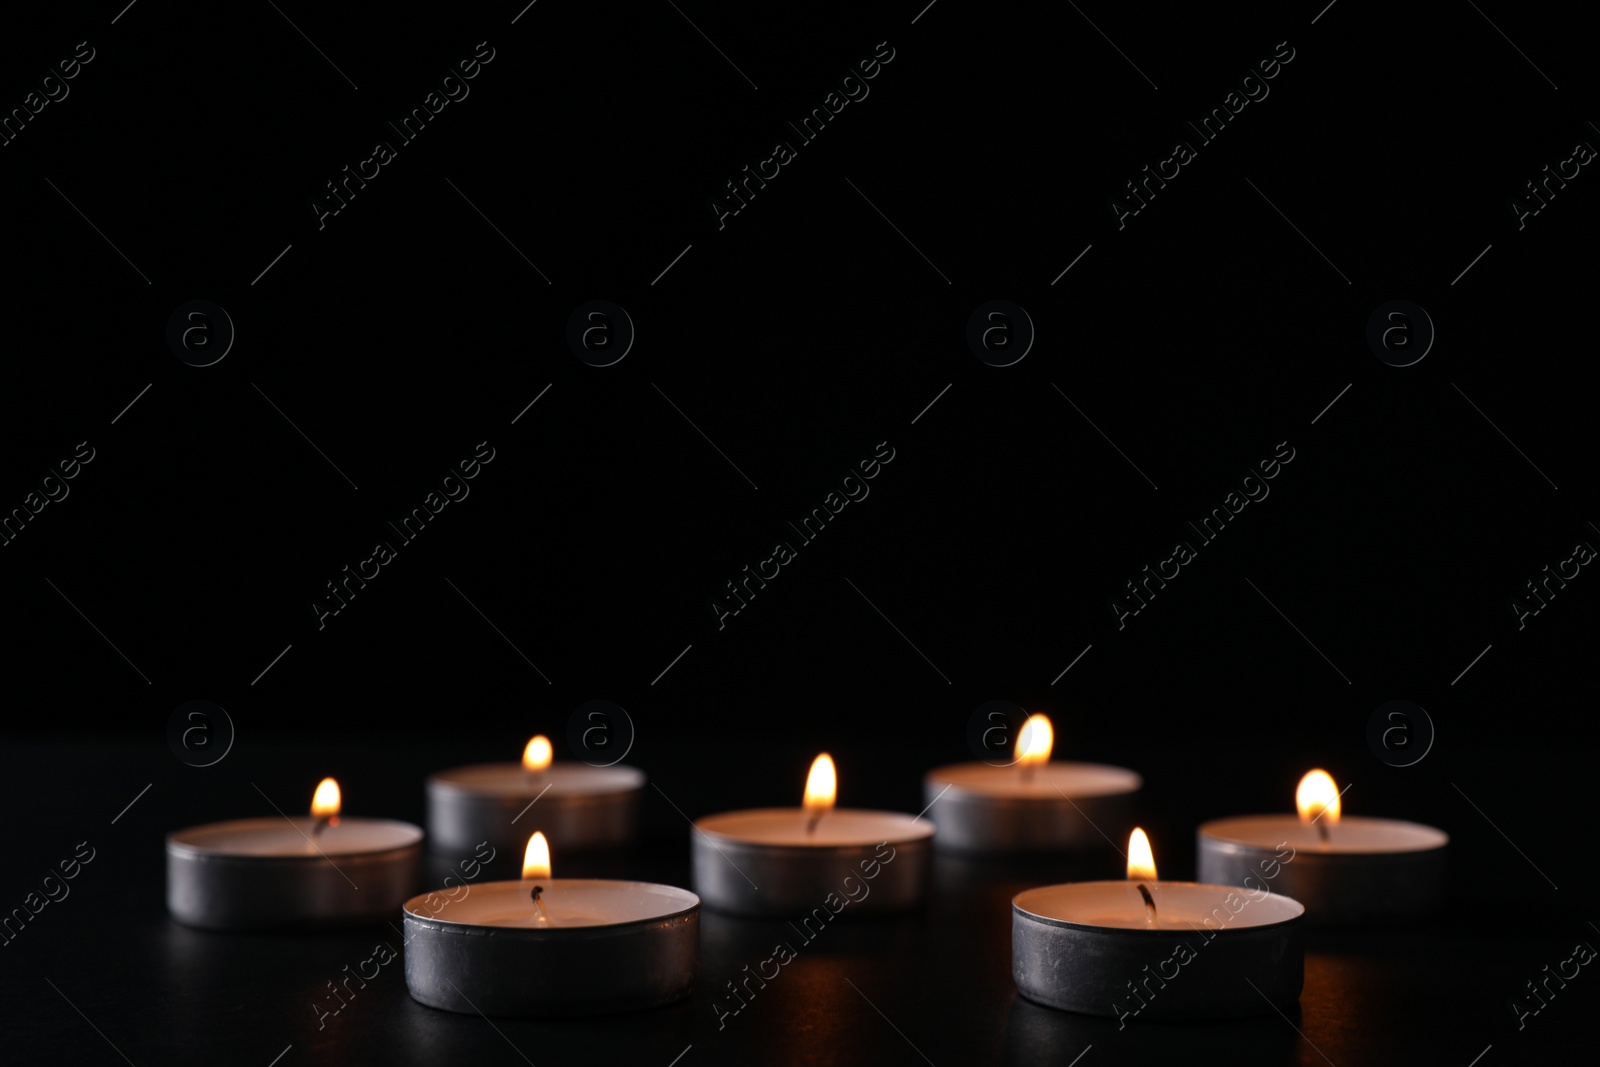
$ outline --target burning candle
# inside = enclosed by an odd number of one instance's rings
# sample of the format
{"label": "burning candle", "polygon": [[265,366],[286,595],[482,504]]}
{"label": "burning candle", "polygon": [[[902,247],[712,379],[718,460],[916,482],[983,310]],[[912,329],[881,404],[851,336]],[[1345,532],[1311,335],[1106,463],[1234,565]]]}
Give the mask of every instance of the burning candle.
{"label": "burning candle", "polygon": [[1443,894],[1445,850],[1449,836],[1436,828],[1403,821],[1343,815],[1340,791],[1327,772],[1315,769],[1303,777],[1296,791],[1297,815],[1265,815],[1228,818],[1207,822],[1198,829],[1199,868],[1202,879],[1236,885],[1250,885],[1268,866],[1281,868],[1273,888],[1305,903],[1309,923],[1331,926],[1386,925],[1418,921],[1437,910]]}
{"label": "burning candle", "polygon": [[1135,827],[1128,842],[1127,880],[1058,884],[1025,891],[1014,898],[1012,912],[1013,977],[1023,997],[1048,1007],[1127,1020],[1192,1020],[1246,1017],[1288,1007],[1297,1001],[1303,984],[1302,906],[1293,899],[1264,889],[1248,892],[1226,885],[1159,881],[1147,835]]}
{"label": "burning candle", "polygon": [[528,741],[520,763],[496,763],[466,766],[438,772],[427,779],[427,814],[431,849],[452,854],[471,850],[481,842],[512,852],[534,831],[542,831],[556,848],[570,851],[613,847],[625,844],[633,838],[639,794],[647,780],[639,769],[623,765],[598,767],[571,761],[554,761],[552,744],[541,734]]}
{"label": "burning candle", "polygon": [[316,788],[309,816],[243,819],[194,827],[167,835],[167,907],[174,918],[188,925],[216,929],[291,928],[377,920],[391,916],[416,884],[423,830],[400,821],[340,816],[341,798],[337,781],[327,777]]}
{"label": "burning candle", "polygon": [[1018,737],[1015,761],[1006,765],[972,762],[939,767],[929,772],[924,779],[924,799],[937,830],[935,845],[941,849],[998,853],[1024,853],[1097,848],[1107,843],[1103,834],[1122,835],[1133,822],[1133,801],[1143,782],[1132,770],[1094,763],[1051,761],[1055,730],[1046,715],[1029,716]]}
{"label": "burning candle", "polygon": [[413,998],[425,1005],[451,1011],[513,1017],[571,1017],[643,1009],[672,1003],[691,995],[698,970],[699,897],[676,887],[631,881],[551,878],[551,846],[541,831],[528,838],[521,880],[474,884],[462,898],[431,907],[432,893],[404,902],[406,982]]}
{"label": "burning candle", "polygon": [[694,822],[691,837],[694,886],[707,903],[718,910],[747,915],[793,916],[826,907],[836,915],[848,902],[853,913],[883,913],[907,909],[920,902],[930,866],[929,842],[935,832],[933,824],[922,818],[897,813],[836,808],[837,774],[833,759],[824,752],[812,763],[800,808],[751,809],[708,816]]}

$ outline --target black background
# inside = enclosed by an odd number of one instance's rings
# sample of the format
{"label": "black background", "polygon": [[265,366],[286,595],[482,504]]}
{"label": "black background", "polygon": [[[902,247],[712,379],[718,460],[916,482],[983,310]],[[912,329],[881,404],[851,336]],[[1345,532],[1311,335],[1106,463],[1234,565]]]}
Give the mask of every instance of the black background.
{"label": "black background", "polygon": [[[1588,166],[1520,229],[1507,201],[1596,132],[1590,22],[1567,8],[1239,4],[1226,9],[1004,5],[577,5],[461,5],[59,5],[12,23],[0,47],[6,110],[84,39],[97,55],[0,155],[7,263],[0,508],[9,513],[80,440],[96,458],[0,552],[6,609],[5,910],[85,838],[104,856],[3,950],[7,1062],[241,1062],[506,1062],[695,1062],[1050,1063],[1242,1058],[1303,1063],[1524,1063],[1579,1050],[1587,971],[1520,1032],[1507,1002],[1593,929],[1593,595],[1586,569],[1519,630],[1509,599],[1597,532],[1591,424],[1594,195]],[[1430,929],[1314,939],[1300,1015],[1226,1026],[1117,1028],[1022,1003],[1009,980],[1008,895],[1033,883],[1116,874],[1119,857],[973,870],[941,864],[924,914],[836,928],[722,1031],[709,1004],[727,978],[771,953],[772,926],[706,915],[700,992],[672,1009],[600,1023],[486,1023],[416,1006],[394,966],[320,1032],[309,1002],[385,932],[261,939],[185,931],[163,914],[161,836],[184,825],[300,807],[321,775],[339,776],[349,812],[422,820],[422,777],[452,763],[511,758],[535,730],[562,741],[572,709],[593,698],[625,706],[638,733],[628,760],[649,772],[641,845],[617,870],[687,885],[686,816],[794,801],[817,750],[839,760],[842,804],[916,811],[927,767],[967,758],[967,717],[993,697],[1053,715],[1059,755],[1135,767],[1163,876],[1193,876],[1193,826],[1215,816],[1289,808],[1296,779],[1318,764],[1348,785],[1346,811],[1426,821],[1452,834],[1450,912]],[[869,88],[721,229],[707,203],[882,40],[896,51]],[[1120,631],[1109,601],[1285,440],[1296,455],[1255,502]],[[1108,202],[1284,39],[1295,59],[1121,231]],[[882,442],[893,463],[722,630],[709,603]],[[495,460],[321,630],[311,602],[483,440]],[[167,716],[195,697],[224,706],[239,734],[226,760],[197,770],[166,750]],[[968,313],[994,297],[1025,306],[1039,335],[1024,361],[996,369],[965,346]],[[1422,363],[1388,367],[1365,344],[1367,314],[1397,297],[1425,306],[1439,337]],[[614,367],[586,366],[563,340],[572,308],[598,297],[626,307],[639,336]],[[166,347],[167,316],[195,297],[225,306],[239,335],[224,361],[194,369]],[[1427,708],[1438,736],[1422,763],[1392,769],[1365,742],[1368,714],[1396,697]],[[496,57],[411,145],[386,130],[486,39]],[[310,200],[382,139],[398,156],[319,231]]]}

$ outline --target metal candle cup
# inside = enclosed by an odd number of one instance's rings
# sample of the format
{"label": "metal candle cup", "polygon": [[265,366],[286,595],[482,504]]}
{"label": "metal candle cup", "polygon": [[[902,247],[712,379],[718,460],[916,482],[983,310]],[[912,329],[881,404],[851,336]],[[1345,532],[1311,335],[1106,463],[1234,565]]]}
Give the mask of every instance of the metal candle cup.
{"label": "metal candle cup", "polygon": [[1125,834],[1133,822],[1135,797],[1142,785],[1141,776],[1130,770],[1101,764],[1046,760],[1034,767],[999,766],[978,762],[949,765],[930,770],[924,780],[924,798],[930,819],[938,826],[934,844],[940,849],[1011,854],[1084,850],[1103,846],[1108,833],[1114,841]]}
{"label": "metal candle cup", "polygon": [[[799,808],[772,808],[725,813],[697,819],[691,833],[693,881],[698,893],[713,909],[742,915],[779,917],[805,914],[824,905],[830,894],[852,899],[851,914],[880,914],[907,910],[921,902],[930,867],[933,824],[924,819],[897,813],[841,809],[828,810],[807,833],[812,816]],[[863,894],[857,899],[852,881]]]}
{"label": "metal candle cup", "polygon": [[596,767],[574,762],[557,762],[540,771],[530,771],[515,763],[480,764],[441,771],[429,777],[426,784],[430,848],[450,853],[469,851],[485,840],[498,850],[518,851],[534,830],[545,832],[553,848],[565,853],[625,845],[633,839],[637,818],[638,797],[646,781],[644,773],[630,766]]}
{"label": "metal candle cup", "polygon": [[314,816],[289,818],[256,818],[205,825],[174,832],[166,838],[167,906],[174,919],[191,926],[230,930],[303,928],[380,920],[392,917],[417,884],[423,830],[409,823],[387,820],[341,817],[337,824],[318,830]]}
{"label": "metal candle cup", "polygon": [[[422,1004],[449,1011],[507,1017],[575,1017],[647,1009],[690,997],[698,972],[699,897],[683,889],[641,882],[581,879],[542,879],[485,883],[471,887],[467,895],[430,913],[427,893],[404,902],[406,981],[412,997]],[[532,885],[539,885],[543,922],[530,897]]]}
{"label": "metal candle cup", "polygon": [[1223,884],[1249,886],[1270,877],[1272,890],[1303,902],[1309,923],[1320,926],[1376,926],[1404,924],[1425,918],[1438,909],[1444,893],[1444,864],[1448,835],[1432,827],[1396,820],[1345,816],[1329,829],[1327,840],[1293,814],[1227,818],[1204,823],[1197,832],[1200,879]]}
{"label": "metal candle cup", "polygon": [[1149,881],[1157,916],[1152,924],[1136,882],[1102,881],[1045,886],[1016,895],[1012,909],[1013,978],[1023,997],[1048,1007],[1123,1020],[1211,1020],[1247,1017],[1293,1006],[1303,986],[1302,906],[1290,898],[1266,892],[1255,898],[1229,886]]}

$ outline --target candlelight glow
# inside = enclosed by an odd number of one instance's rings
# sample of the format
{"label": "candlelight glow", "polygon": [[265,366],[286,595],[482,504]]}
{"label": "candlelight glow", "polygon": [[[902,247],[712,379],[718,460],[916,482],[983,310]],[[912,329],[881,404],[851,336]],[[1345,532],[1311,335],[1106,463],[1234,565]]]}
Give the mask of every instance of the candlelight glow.
{"label": "candlelight glow", "polygon": [[535,832],[529,840],[525,853],[522,874],[523,880],[544,879],[551,879],[551,863],[548,843],[543,832]]}
{"label": "candlelight glow", "polygon": [[1153,882],[1157,880],[1157,873],[1152,851],[1147,835],[1141,828],[1136,827],[1131,833],[1128,846],[1127,875],[1128,880]]}
{"label": "candlelight glow", "polygon": [[1296,792],[1296,802],[1300,819],[1308,825],[1320,817],[1322,822],[1329,826],[1335,825],[1339,822],[1341,811],[1340,795],[1334,780],[1324,770],[1316,769],[1309,772],[1301,779]]}
{"label": "candlelight glow", "polygon": [[806,783],[803,804],[805,810],[818,814],[832,809],[835,803],[837,788],[837,782],[835,765],[830,755],[824,753],[816,757],[810,769]]}
{"label": "candlelight glow", "polygon": [[1033,714],[1026,720],[1020,734],[1017,747],[1017,760],[1024,768],[1048,762],[1053,746],[1053,729],[1049,719],[1044,714]]}
{"label": "candlelight glow", "polygon": [[328,818],[331,824],[336,824],[341,805],[341,795],[339,786],[335,779],[330,777],[322,780],[316,788],[311,807],[311,816]]}
{"label": "candlelight glow", "polygon": [[550,765],[553,758],[553,750],[550,742],[544,735],[535,735],[527,744],[522,758],[522,762],[525,769],[536,772],[546,770]]}

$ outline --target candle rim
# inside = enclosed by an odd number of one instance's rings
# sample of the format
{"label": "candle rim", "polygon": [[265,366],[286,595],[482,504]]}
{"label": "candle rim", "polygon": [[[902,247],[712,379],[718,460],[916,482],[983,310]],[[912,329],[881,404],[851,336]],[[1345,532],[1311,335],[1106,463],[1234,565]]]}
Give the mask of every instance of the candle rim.
{"label": "candle rim", "polygon": [[[1061,919],[1031,911],[1018,903],[1021,898],[1031,893],[1071,886],[1124,886],[1133,884],[1126,879],[1063,883],[1034,887],[1016,894],[1012,899],[1013,914],[1041,924],[1106,934],[1128,934],[1145,937],[1168,937],[1188,931],[1111,926]],[[1298,909],[1296,913],[1275,921],[1235,927],[1222,927],[1215,934],[1227,934],[1231,930],[1237,937],[1241,931],[1267,931],[1302,921],[1306,914],[1305,906],[1293,898],[1277,893],[1270,893],[1266,899],[1274,898]],[[1241,893],[1244,887],[1158,879],[1155,884],[1159,887],[1194,887],[1219,890],[1229,893]],[[1194,932],[1201,932],[1207,928],[1201,927]],[[1262,903],[1260,899],[1251,903]]]}
{"label": "candle rim", "polygon": [[708,837],[713,837],[736,848],[779,849],[808,852],[837,851],[857,852],[883,844],[911,846],[933,838],[937,829],[936,824],[925,816],[874,809],[832,808],[823,816],[818,828],[827,828],[828,820],[857,815],[884,816],[906,821],[908,829],[916,829],[916,835],[890,840],[874,836],[874,840],[842,844],[824,844],[803,839],[771,842],[754,840],[706,825],[715,820],[736,816],[766,815],[787,817],[802,821],[806,816],[805,809],[797,807],[768,807],[711,813],[693,821],[693,829]]}
{"label": "candle rim", "polygon": [[430,890],[407,899],[402,906],[403,922],[415,923],[431,930],[469,936],[481,936],[481,931],[490,931],[495,936],[533,935],[540,939],[596,937],[635,932],[640,929],[676,922],[699,912],[702,901],[698,894],[678,886],[627,879],[554,878],[548,879],[505,879],[477,884],[472,888],[481,889],[503,886],[516,886],[519,892],[532,882],[539,881],[552,891],[563,883],[570,885],[603,885],[609,887],[642,887],[654,890],[667,890],[688,899],[683,907],[671,912],[623,921],[567,926],[508,926],[477,922],[464,922],[441,917],[449,910],[444,907],[439,915],[423,915],[413,910],[413,906],[425,901],[427,897],[447,892],[439,889]]}
{"label": "candle rim", "polygon": [[[1336,843],[1340,826],[1348,830],[1359,827],[1371,828],[1381,824],[1419,833],[1421,837],[1434,838],[1433,843],[1389,848],[1354,848],[1337,845],[1326,850],[1308,847],[1296,852],[1296,861],[1305,858],[1400,856],[1429,853],[1446,849],[1450,840],[1449,833],[1438,828],[1406,820],[1366,815],[1345,815],[1331,832]],[[1197,844],[1208,839],[1234,853],[1247,850],[1269,852],[1274,850],[1275,846],[1228,835],[1217,828],[1249,820],[1280,820],[1292,828],[1303,828],[1305,824],[1296,813],[1275,812],[1252,815],[1230,816],[1207,821],[1196,828]]]}
{"label": "candle rim", "polygon": [[[625,796],[642,790],[648,779],[642,770],[625,763],[598,767],[575,760],[555,760],[543,771],[530,771],[519,762],[503,761],[463,765],[432,772],[425,781],[429,790],[476,798],[515,798],[540,791],[533,786],[548,784],[550,777],[571,773],[586,774],[589,770],[618,779],[616,785],[608,784],[600,788],[553,792],[564,803],[581,803]],[[524,788],[506,789],[461,781],[456,776],[468,772],[498,772],[508,774],[508,783],[517,783]]]}
{"label": "candle rim", "polygon": [[[284,818],[263,816],[201,824],[170,832],[166,836],[167,852],[209,861],[254,862],[299,862],[309,860],[328,862],[323,854],[329,850],[307,854],[281,854],[238,852],[200,844],[184,836],[204,831],[219,831],[225,828],[254,829],[278,826]],[[371,817],[340,815],[340,826],[382,826],[403,829],[408,840],[368,849],[331,852],[340,860],[365,860],[408,851],[419,847],[425,836],[423,828],[402,820]],[[304,826],[302,832],[314,825],[314,816],[287,816],[290,821],[298,819]],[[315,838],[305,834],[308,839],[320,845]]]}
{"label": "candle rim", "polygon": [[1038,804],[1042,802],[1066,803],[1071,798],[1123,797],[1143,791],[1144,776],[1130,768],[1099,762],[1052,759],[1035,765],[1035,773],[1044,776],[1075,770],[1116,772],[1118,776],[1125,776],[1128,788],[1114,788],[1105,791],[1075,792],[1063,795],[1054,791],[1031,793],[1004,793],[992,792],[948,779],[951,773],[979,767],[992,768],[1009,778],[1015,776],[1020,783],[1020,768],[1015,764],[994,764],[980,760],[942,765],[931,769],[924,776],[925,787],[948,788],[950,793],[992,802]]}

